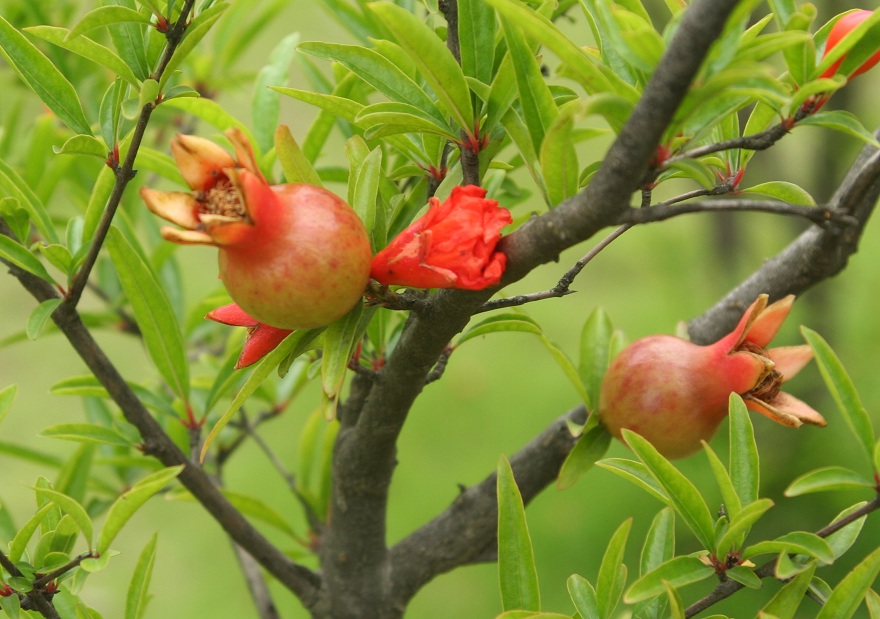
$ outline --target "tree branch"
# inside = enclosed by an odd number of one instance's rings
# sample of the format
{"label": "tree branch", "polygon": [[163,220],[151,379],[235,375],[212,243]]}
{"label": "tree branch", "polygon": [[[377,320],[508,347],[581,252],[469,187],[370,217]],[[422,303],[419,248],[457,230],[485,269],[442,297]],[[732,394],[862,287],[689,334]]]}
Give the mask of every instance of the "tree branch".
{"label": "tree branch", "polygon": [[[232,506],[205,472],[192,464],[150,414],[94,339],[74,307],[62,303],[52,315],[52,319],[88,367],[120,408],[127,421],[137,427],[144,442],[144,453],[155,457],[167,466],[185,465],[178,479],[218,522],[235,542],[245,549],[269,572],[300,598],[306,607],[314,605],[320,580],[318,576],[306,568],[292,561],[271,543],[245,519],[239,511]],[[59,297],[54,288],[45,281],[4,261],[10,272],[38,302]],[[11,231],[0,217],[0,234],[11,236]]]}
{"label": "tree branch", "polygon": [[776,201],[741,199],[715,199],[673,204],[660,204],[647,208],[631,208],[623,212],[617,223],[636,225],[663,221],[684,214],[711,212],[761,212],[801,217],[817,224],[826,224],[832,222],[854,224],[858,223],[853,217],[842,211],[826,206],[809,207]]}

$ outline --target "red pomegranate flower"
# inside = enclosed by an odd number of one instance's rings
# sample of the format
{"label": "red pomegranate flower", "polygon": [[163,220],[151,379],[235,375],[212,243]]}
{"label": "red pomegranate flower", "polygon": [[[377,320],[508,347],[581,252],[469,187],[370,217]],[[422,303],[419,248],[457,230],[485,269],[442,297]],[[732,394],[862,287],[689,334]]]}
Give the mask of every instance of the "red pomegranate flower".
{"label": "red pomegranate flower", "polygon": [[141,196],[151,211],[184,229],[163,227],[163,237],[176,243],[213,245],[219,248],[220,277],[233,300],[258,321],[282,329],[312,328],[325,325],[345,315],[360,299],[368,282],[371,249],[365,228],[353,209],[330,191],[308,184],[269,185],[259,170],[251,146],[241,131],[234,128],[226,132],[235,149],[235,159],[219,146],[203,138],[181,135],[172,143],[172,151],[179,168],[192,193],[158,191],[142,187]]}
{"label": "red pomegranate flower", "polygon": [[790,312],[795,296],[789,296],[768,306],[768,295],[761,295],[746,311],[736,328],[729,334],[712,345],[700,346],[674,336],[656,335],[640,339],[623,350],[610,365],[601,385],[599,412],[602,422],[619,439],[623,428],[629,429],[643,436],[669,459],[689,456],[701,447],[701,441],[711,439],[722,420],[727,416],[729,395],[733,392],[742,395],[748,408],[787,426],[794,427],[807,423],[824,426],[826,420],[807,404],[781,391],[782,384],[797,374],[812,357],[812,350],[806,345],[766,349]]}
{"label": "red pomegranate flower", "polygon": [[506,256],[495,249],[501,237],[501,229],[512,222],[511,213],[496,202],[485,198],[486,191],[477,185],[456,186],[447,200],[442,203],[436,198],[430,198],[428,211],[391,241],[372,261],[371,276],[384,285],[397,285],[421,288],[452,288],[479,290],[498,284],[506,266]]}
{"label": "red pomegranate flower", "polygon": [[292,331],[273,327],[257,320],[246,313],[236,303],[215,308],[204,317],[225,325],[246,327],[248,331],[246,342],[234,368],[240,369],[255,363],[277,347]]}

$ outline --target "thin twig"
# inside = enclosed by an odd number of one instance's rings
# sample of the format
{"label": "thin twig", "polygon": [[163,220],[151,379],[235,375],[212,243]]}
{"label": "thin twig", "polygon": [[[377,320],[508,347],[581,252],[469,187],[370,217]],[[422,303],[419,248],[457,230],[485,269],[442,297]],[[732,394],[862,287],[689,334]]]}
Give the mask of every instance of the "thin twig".
{"label": "thin twig", "polygon": [[797,205],[785,202],[762,200],[734,199],[717,199],[676,204],[660,204],[646,209],[640,208],[631,208],[621,213],[617,223],[632,225],[659,222],[684,214],[711,212],[761,212],[802,217],[814,223],[822,225],[834,222],[846,225],[857,223],[850,215],[825,205],[813,207]]}
{"label": "thin twig", "polygon": [[[89,250],[78,273],[74,276],[71,287],[64,299],[64,304],[74,308],[78,304],[93,269],[125,190],[129,182],[135,175],[134,164],[151,115],[156,106],[156,102],[147,102],[142,109],[132,136],[129,148],[123,164],[114,168],[116,180],[102,216],[94,233]],[[195,0],[185,0],[178,19],[166,33],[167,44],[155,71],[151,74],[151,78],[160,81],[172,57],[184,35]]]}

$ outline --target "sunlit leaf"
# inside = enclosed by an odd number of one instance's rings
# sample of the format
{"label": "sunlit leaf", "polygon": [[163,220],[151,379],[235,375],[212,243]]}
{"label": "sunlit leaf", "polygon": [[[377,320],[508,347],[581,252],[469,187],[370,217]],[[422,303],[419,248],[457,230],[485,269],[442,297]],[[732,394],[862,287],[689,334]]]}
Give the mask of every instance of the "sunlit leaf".
{"label": "sunlit leaf", "polygon": [[749,558],[765,554],[775,554],[779,553],[794,554],[801,554],[813,557],[825,564],[833,563],[834,557],[831,547],[825,540],[815,534],[801,531],[796,531],[784,535],[774,540],[759,542],[743,550],[743,558]]}
{"label": "sunlit leaf", "polygon": [[628,589],[624,595],[624,602],[633,603],[654,597],[664,592],[666,583],[673,587],[679,587],[706,579],[714,575],[714,568],[708,566],[695,556],[680,556],[667,561],[638,579]]}
{"label": "sunlit leaf", "polygon": [[602,615],[600,614],[595,590],[588,580],[574,573],[567,579],[567,588],[571,599],[581,619],[601,619]]}

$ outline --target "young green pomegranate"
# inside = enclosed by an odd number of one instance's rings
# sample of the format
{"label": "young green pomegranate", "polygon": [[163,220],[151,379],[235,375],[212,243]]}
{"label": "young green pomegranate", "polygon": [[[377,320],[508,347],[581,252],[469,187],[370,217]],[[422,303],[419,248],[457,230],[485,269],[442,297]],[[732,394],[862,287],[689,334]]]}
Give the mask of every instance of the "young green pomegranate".
{"label": "young green pomegranate", "polygon": [[193,192],[167,192],[141,188],[141,196],[152,212],[184,228],[163,227],[162,234],[167,240],[184,244],[204,244],[219,247],[219,276],[233,300],[245,312],[258,321],[279,329],[304,329],[326,325],[345,315],[360,299],[368,283],[372,253],[366,230],[354,210],[336,195],[320,187],[307,184],[269,185],[258,168],[251,145],[240,130],[233,128],[226,132],[235,149],[235,159],[219,146],[203,138],[181,135],[172,143],[172,151],[181,173]]}
{"label": "young green pomegranate", "polygon": [[821,415],[803,402],[781,391],[781,385],[796,374],[812,357],[812,350],[807,345],[766,349],[789,313],[795,297],[789,296],[768,306],[768,295],[762,295],[747,309],[735,330],[712,345],[700,346],[674,336],[656,335],[640,339],[623,350],[612,362],[603,380],[600,395],[599,416],[608,430],[619,439],[623,428],[639,433],[667,458],[682,458],[699,450],[702,442],[710,440],[728,413],[729,395],[735,392],[743,397],[748,408],[787,426],[797,427],[806,422],[824,427],[825,421]]}

